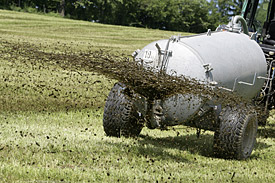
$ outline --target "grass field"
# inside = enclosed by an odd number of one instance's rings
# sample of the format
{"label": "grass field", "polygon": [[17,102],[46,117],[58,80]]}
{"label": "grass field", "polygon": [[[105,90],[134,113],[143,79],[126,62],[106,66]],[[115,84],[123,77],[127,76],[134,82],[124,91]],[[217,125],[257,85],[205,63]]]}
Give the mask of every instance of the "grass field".
{"label": "grass field", "polygon": [[[11,55],[2,52],[0,59],[0,182],[275,182],[275,114],[271,114],[266,127],[260,127],[257,140],[257,144],[250,159],[245,161],[227,160],[215,158],[212,153],[213,132],[203,132],[201,136],[197,138],[195,129],[186,127],[174,127],[166,131],[143,129],[140,136],[136,138],[113,138],[105,136],[102,125],[102,119],[104,103],[110,89],[115,81],[93,72],[77,71],[68,71],[47,63],[33,65],[19,56],[16,60],[11,60]],[[0,10],[0,50],[5,50],[4,40],[15,44],[25,42],[41,46],[46,51],[51,52],[57,50],[63,51],[69,46],[75,51],[82,50],[93,50],[104,49],[129,55],[135,50],[155,40],[167,38],[175,34],[187,35],[183,33],[107,25],[65,19],[39,15]]]}

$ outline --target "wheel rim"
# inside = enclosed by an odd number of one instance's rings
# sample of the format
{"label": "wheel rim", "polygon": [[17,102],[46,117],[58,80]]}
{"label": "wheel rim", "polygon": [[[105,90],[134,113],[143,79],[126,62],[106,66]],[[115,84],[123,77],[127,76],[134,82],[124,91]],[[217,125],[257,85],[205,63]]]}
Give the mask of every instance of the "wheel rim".
{"label": "wheel rim", "polygon": [[254,146],[255,138],[255,127],[256,129],[255,122],[255,118],[252,117],[252,119],[250,119],[245,129],[243,139],[243,147],[242,145],[243,149],[242,148],[244,155],[245,156],[249,156],[251,154],[253,146]]}

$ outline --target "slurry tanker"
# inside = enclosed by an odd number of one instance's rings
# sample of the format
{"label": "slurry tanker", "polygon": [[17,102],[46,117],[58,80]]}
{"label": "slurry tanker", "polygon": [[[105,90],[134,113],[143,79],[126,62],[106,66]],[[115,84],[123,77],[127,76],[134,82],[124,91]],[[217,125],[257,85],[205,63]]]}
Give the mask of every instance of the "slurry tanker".
{"label": "slurry tanker", "polygon": [[115,84],[111,90],[105,105],[103,120],[104,131],[109,136],[138,136],[145,125],[150,129],[163,128],[169,126],[182,125],[214,131],[213,153],[224,158],[245,159],[251,156],[256,140],[258,122],[264,124],[266,119],[256,111],[254,106],[261,109],[261,113],[267,114],[274,104],[274,91],[275,59],[275,18],[274,20],[275,1],[246,0],[244,4],[241,16],[236,16],[226,25],[219,26],[215,31],[208,30],[206,33],[192,36],[173,36],[169,39],[156,41],[133,53],[134,60],[146,68],[153,68],[155,72],[161,72],[170,75],[184,76],[218,89],[228,93],[233,93],[251,103],[245,105],[241,103],[233,105],[226,105],[222,100],[195,94],[175,94],[169,97],[150,99],[138,94],[129,94],[127,85],[120,83]]}

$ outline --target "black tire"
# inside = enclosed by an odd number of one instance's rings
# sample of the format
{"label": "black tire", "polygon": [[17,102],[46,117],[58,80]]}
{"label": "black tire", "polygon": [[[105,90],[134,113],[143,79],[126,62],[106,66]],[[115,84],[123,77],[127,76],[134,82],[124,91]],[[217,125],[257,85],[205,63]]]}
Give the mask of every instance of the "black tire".
{"label": "black tire", "polygon": [[249,158],[256,142],[257,130],[258,126],[256,114],[254,110],[250,108],[246,109],[232,108],[228,107],[222,110],[220,117],[220,127],[216,131],[214,135],[213,151],[216,156],[223,158],[231,158],[240,160]]}
{"label": "black tire", "polygon": [[136,113],[135,107],[133,101],[125,92],[126,88],[123,84],[118,83],[114,85],[114,86],[111,90],[107,99],[106,102],[104,110],[103,119],[103,124],[104,130],[107,136],[111,136],[118,137],[123,136],[127,137],[132,136],[132,137],[137,136],[139,135],[143,127],[143,125],[142,121],[139,117],[137,111]]}

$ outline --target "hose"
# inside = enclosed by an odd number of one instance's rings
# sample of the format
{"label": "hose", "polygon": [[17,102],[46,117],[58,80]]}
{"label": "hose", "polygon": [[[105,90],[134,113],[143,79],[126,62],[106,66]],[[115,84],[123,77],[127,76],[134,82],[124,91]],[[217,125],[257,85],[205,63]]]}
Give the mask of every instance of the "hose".
{"label": "hose", "polygon": [[238,15],[239,16],[235,16],[233,20],[233,26],[237,24],[238,24],[239,20],[241,23],[243,28],[243,32],[248,35],[249,35],[248,27],[246,21],[243,17]]}

